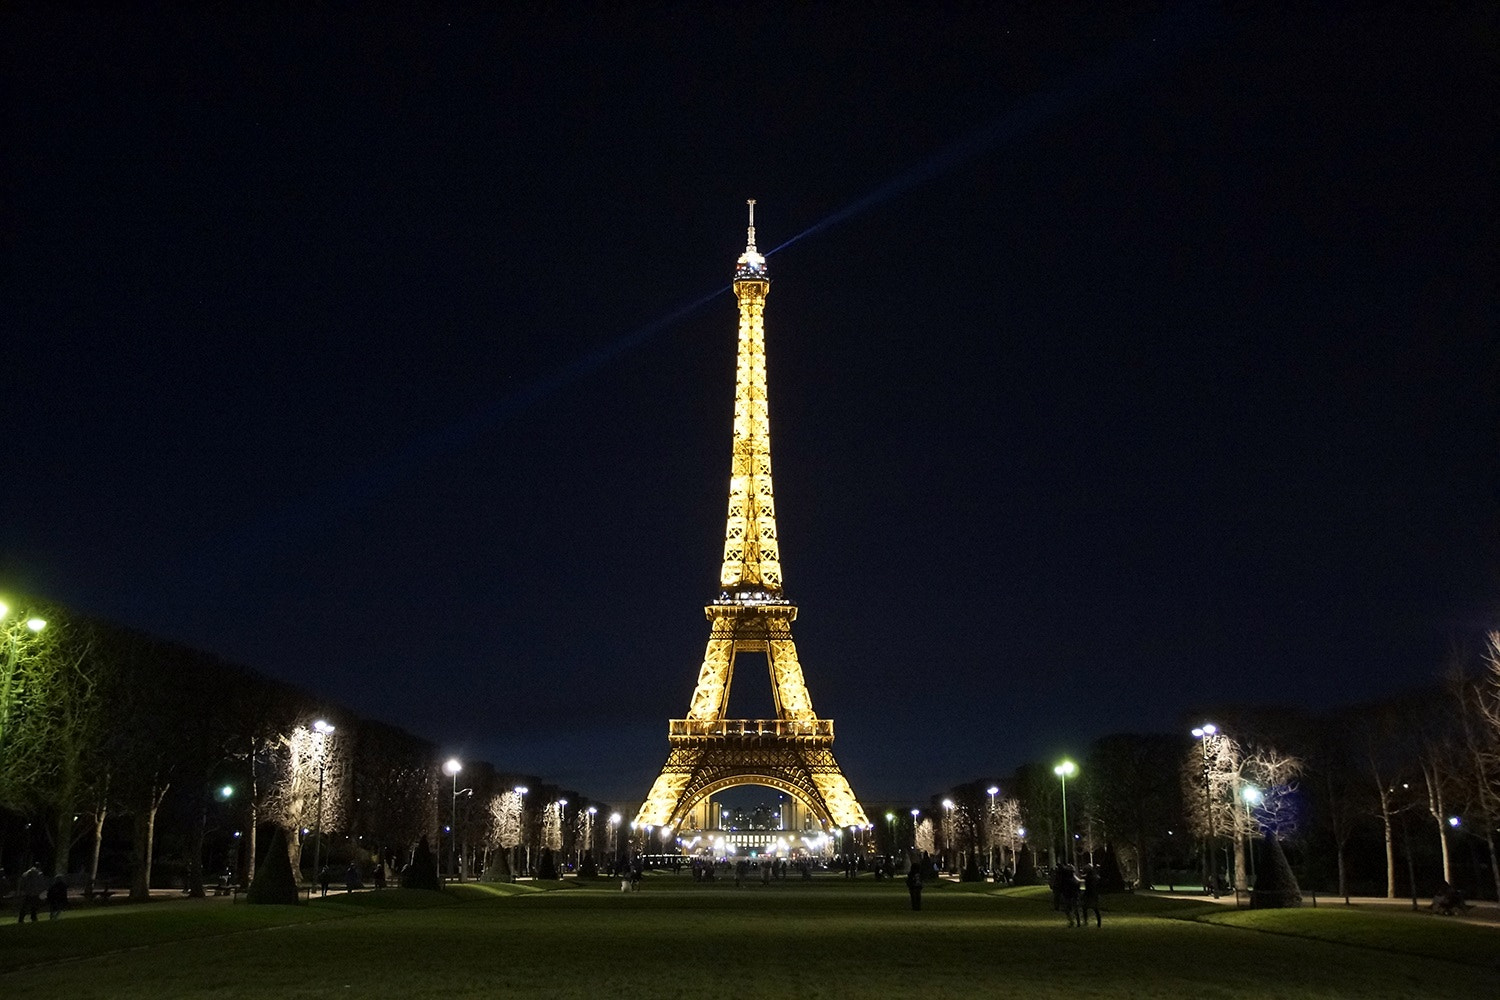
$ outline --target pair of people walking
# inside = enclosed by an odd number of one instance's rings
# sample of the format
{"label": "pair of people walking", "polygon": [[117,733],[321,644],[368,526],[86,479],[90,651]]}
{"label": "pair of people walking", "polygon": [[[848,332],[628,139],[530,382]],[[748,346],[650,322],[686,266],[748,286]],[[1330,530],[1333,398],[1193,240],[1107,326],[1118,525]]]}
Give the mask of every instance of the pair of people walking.
{"label": "pair of people walking", "polygon": [[1051,887],[1054,897],[1054,908],[1061,909],[1066,913],[1069,927],[1082,927],[1086,925],[1089,911],[1092,910],[1097,926],[1102,928],[1102,915],[1099,904],[1100,888],[1100,873],[1095,865],[1085,865],[1080,873],[1071,863],[1065,863],[1055,868],[1052,874]]}
{"label": "pair of people walking", "polygon": [[18,886],[20,898],[18,923],[24,923],[28,914],[32,922],[37,922],[41,903],[44,895],[48,906],[50,919],[57,920],[67,903],[67,885],[63,876],[57,876],[50,884],[38,866],[33,865],[21,875]]}

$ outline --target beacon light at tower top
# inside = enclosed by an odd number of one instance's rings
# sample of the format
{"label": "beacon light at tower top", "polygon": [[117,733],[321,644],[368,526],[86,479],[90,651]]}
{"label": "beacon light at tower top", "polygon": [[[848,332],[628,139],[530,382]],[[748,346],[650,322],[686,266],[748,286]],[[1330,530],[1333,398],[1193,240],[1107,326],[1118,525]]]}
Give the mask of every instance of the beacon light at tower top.
{"label": "beacon light at tower top", "polygon": [[749,223],[747,233],[747,244],[745,252],[738,258],[735,274],[735,280],[768,280],[765,257],[758,252],[755,243],[754,208],[755,199],[748,199],[749,213]]}

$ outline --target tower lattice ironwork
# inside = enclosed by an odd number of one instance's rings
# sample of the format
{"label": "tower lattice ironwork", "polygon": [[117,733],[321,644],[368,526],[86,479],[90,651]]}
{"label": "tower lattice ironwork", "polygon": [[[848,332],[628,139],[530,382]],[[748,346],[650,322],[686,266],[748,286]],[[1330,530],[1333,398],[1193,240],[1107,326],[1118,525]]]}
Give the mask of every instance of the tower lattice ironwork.
{"label": "tower lattice ironwork", "polygon": [[[790,630],[798,609],[784,595],[772,486],[763,314],[770,283],[765,258],[755,247],[754,203],[751,199],[746,251],[738,259],[733,285],[739,309],[738,346],[731,478],[719,596],[704,610],[712,627],[687,718],[669,720],[670,755],[636,818],[637,825],[678,827],[691,809],[706,796],[735,785],[760,784],[778,788],[802,800],[825,825],[833,827],[865,826],[869,821],[832,754],[833,722],[815,715]],[[776,719],[738,720],[724,718],[737,655],[742,652],[764,653],[769,667]]]}

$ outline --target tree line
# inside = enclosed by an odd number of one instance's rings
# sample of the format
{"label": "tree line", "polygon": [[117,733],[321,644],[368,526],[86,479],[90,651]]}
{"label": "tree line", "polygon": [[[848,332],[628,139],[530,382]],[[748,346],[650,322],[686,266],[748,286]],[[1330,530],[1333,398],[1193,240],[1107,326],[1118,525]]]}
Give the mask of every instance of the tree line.
{"label": "tree line", "polygon": [[135,898],[144,898],[153,884],[178,883],[198,895],[208,877],[227,870],[236,881],[249,882],[270,829],[283,830],[293,871],[308,863],[307,850],[338,866],[397,869],[423,836],[454,874],[514,876],[517,871],[595,856],[609,833],[608,807],[530,775],[504,771],[485,761],[464,761],[456,774],[445,773],[434,743],[219,657],[43,601],[12,596],[0,604],[0,869],[8,860],[17,872],[31,862],[91,884],[125,883]]}
{"label": "tree line", "polygon": [[969,858],[1013,868],[1024,849],[1035,863],[1056,863],[1072,850],[1090,858],[1108,849],[1130,879],[1159,886],[1215,877],[1246,890],[1270,837],[1286,848],[1304,886],[1339,895],[1430,896],[1447,883],[1476,898],[1500,899],[1500,633],[1493,633],[1482,657],[1457,657],[1440,682],[1397,696],[1316,713],[1292,705],[1225,705],[1205,707],[1176,734],[1111,734],[1093,740],[1076,760],[1076,775],[1067,779],[1067,826],[1063,825],[1063,786],[1058,761],[1032,761],[1002,779],[970,781],[935,797],[917,823],[955,871]]}

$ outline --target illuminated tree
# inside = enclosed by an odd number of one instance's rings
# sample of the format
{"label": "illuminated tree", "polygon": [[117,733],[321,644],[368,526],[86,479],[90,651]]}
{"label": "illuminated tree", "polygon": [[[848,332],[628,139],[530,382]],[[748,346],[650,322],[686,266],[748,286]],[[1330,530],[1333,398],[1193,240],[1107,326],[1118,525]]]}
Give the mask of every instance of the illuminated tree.
{"label": "illuminated tree", "polygon": [[1024,813],[1020,800],[1010,796],[1001,796],[995,800],[987,828],[988,842],[985,848],[996,851],[1000,855],[1002,867],[1008,858],[1010,868],[1014,869],[1022,840],[1021,830],[1025,827]]}
{"label": "illuminated tree", "polygon": [[560,802],[552,802],[543,810],[541,836],[541,847],[545,850],[550,850],[555,853],[561,850],[563,845],[563,813],[565,806]]}
{"label": "illuminated tree", "polygon": [[487,827],[489,842],[487,846],[498,849],[504,853],[510,878],[514,881],[517,869],[515,853],[522,840],[523,796],[515,790],[506,790],[491,797],[488,806],[490,821]]}
{"label": "illuminated tree", "polygon": [[934,823],[930,818],[922,817],[916,823],[914,833],[914,845],[917,851],[930,857],[936,853],[936,840]]}
{"label": "illuminated tree", "polygon": [[293,871],[299,871],[304,838],[310,831],[319,830],[324,834],[344,824],[347,816],[345,791],[349,780],[348,758],[337,732],[324,732],[315,727],[315,720],[308,717],[288,733],[281,735],[269,749],[273,776],[265,806],[265,816],[287,831],[289,857]]}
{"label": "illuminated tree", "polygon": [[1476,681],[1465,680],[1459,688],[1462,749],[1468,772],[1467,794],[1468,812],[1477,822],[1488,850],[1496,897],[1500,900],[1500,856],[1497,852],[1496,832],[1500,827],[1500,632],[1491,632],[1488,637],[1484,676]]}

